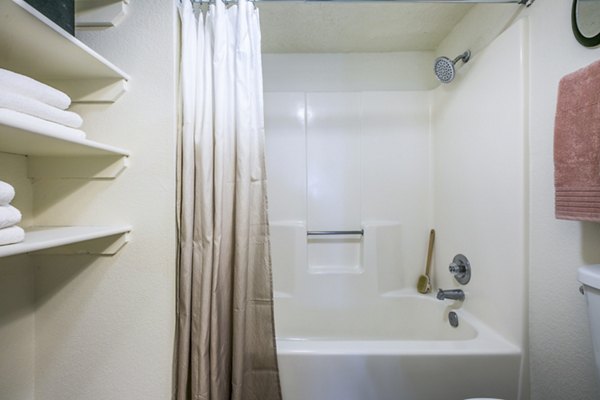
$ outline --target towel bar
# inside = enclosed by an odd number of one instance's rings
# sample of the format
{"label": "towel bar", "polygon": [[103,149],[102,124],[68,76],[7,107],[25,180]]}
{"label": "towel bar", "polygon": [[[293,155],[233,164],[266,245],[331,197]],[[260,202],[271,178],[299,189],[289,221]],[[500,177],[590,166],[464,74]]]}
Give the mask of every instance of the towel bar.
{"label": "towel bar", "polygon": [[364,230],[362,229],[360,230],[338,231],[307,231],[307,236],[317,236],[336,235],[359,235],[363,236],[364,234]]}

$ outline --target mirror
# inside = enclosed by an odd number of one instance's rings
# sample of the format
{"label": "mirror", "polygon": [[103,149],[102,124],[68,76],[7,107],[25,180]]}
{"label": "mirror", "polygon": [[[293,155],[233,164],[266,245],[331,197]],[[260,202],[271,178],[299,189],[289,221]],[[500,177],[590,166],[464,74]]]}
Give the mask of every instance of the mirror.
{"label": "mirror", "polygon": [[600,45],[600,0],[574,0],[573,2],[571,19],[573,32],[579,43],[587,47],[594,47]]}

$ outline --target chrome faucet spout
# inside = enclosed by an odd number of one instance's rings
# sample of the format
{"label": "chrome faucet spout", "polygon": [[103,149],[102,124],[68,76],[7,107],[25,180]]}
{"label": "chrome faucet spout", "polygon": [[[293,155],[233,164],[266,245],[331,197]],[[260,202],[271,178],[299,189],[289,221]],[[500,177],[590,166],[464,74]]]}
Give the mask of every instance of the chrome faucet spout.
{"label": "chrome faucet spout", "polygon": [[437,297],[438,300],[443,300],[447,299],[452,300],[457,300],[462,301],[465,299],[465,295],[462,289],[455,289],[445,290],[439,289],[436,297]]}

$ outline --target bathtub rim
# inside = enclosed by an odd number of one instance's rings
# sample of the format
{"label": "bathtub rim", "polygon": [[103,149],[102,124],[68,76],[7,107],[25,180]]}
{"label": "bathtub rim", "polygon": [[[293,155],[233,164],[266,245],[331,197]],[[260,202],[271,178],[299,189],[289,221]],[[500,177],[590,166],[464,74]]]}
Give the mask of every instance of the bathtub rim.
{"label": "bathtub rim", "polygon": [[[522,349],[515,344],[510,342],[502,336],[469,312],[461,308],[452,309],[459,315],[459,320],[464,320],[476,330],[475,338],[460,340],[344,340],[343,338],[322,340],[295,338],[277,338],[277,353],[282,355],[288,354],[367,355],[453,355],[459,354],[478,355],[522,355]],[[419,297],[427,301],[434,301],[433,297],[420,295],[411,292],[401,291],[403,292],[387,293],[382,297]]]}

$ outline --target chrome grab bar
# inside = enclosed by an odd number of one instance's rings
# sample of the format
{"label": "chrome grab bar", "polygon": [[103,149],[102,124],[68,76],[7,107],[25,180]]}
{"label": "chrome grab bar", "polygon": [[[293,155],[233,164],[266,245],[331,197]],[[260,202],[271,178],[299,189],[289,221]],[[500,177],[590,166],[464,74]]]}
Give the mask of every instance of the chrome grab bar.
{"label": "chrome grab bar", "polygon": [[362,229],[360,230],[336,231],[307,231],[307,236],[318,236],[337,235],[359,235],[363,236],[364,234],[364,230]]}

